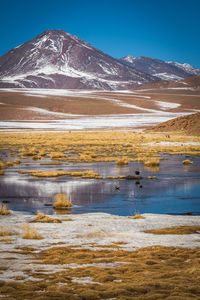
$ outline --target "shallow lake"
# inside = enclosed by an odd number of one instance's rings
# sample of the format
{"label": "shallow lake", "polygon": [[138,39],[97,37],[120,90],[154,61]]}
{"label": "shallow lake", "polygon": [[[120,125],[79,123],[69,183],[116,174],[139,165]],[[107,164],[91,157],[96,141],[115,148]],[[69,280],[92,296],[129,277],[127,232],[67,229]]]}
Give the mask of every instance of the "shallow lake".
{"label": "shallow lake", "polygon": [[[25,160],[18,166],[7,169],[4,176],[0,176],[0,200],[8,203],[8,208],[22,211],[36,213],[38,210],[47,214],[51,214],[55,213],[53,208],[54,196],[58,193],[65,193],[72,198],[72,207],[69,212],[74,213],[103,212],[120,215],[132,215],[136,212],[143,213],[176,214],[185,214],[200,215],[200,157],[186,157],[186,155],[162,155],[159,168],[146,168],[141,164],[137,162],[131,163],[125,166],[119,167],[114,163],[79,163],[66,165],[66,162],[59,166],[51,165],[40,165],[40,161],[34,161],[30,159]],[[78,171],[91,170],[100,174],[104,179],[86,179],[66,177],[67,176],[52,178],[36,178],[26,174],[18,174],[22,171],[37,170],[44,170],[48,171],[53,170]],[[121,180],[107,179],[106,176],[129,175],[135,175],[135,170],[139,170],[142,177],[139,183],[135,180]],[[183,165],[182,161],[187,158],[191,159],[195,163],[192,165]],[[157,176],[157,179],[146,179],[149,175]],[[47,158],[45,162],[51,162]],[[117,185],[120,189],[115,189]]]}

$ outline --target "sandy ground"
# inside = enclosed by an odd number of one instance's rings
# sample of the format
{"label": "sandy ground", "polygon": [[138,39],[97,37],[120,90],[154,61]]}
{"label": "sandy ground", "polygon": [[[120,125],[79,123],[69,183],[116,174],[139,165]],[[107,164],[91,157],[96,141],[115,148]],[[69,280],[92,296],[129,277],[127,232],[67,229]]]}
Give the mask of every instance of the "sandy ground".
{"label": "sandy ground", "polygon": [[[188,94],[188,90],[173,90],[173,94],[166,90],[158,93],[154,90],[127,91],[109,92],[74,90],[56,90],[34,89],[0,89],[0,128],[24,128],[69,130],[74,129],[111,128],[136,128],[154,125],[186,114],[190,114],[200,110],[199,94],[192,92]],[[14,122],[28,121],[26,125],[18,123],[7,123]],[[42,125],[43,122],[47,124],[49,125]],[[64,123],[59,121],[64,119]],[[34,124],[29,123],[34,120]]]}

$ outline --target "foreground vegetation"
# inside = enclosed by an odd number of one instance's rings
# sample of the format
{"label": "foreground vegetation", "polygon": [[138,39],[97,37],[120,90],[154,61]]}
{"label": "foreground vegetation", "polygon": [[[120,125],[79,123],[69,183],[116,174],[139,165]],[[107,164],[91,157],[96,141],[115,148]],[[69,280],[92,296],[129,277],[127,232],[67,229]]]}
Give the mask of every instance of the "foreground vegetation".
{"label": "foreground vegetation", "polygon": [[[119,299],[123,300],[134,299],[199,299],[200,295],[200,291],[199,282],[200,278],[199,269],[199,261],[200,249],[187,249],[175,247],[166,247],[158,246],[148,247],[134,251],[126,251],[121,249],[120,245],[112,245],[108,246],[104,250],[102,244],[102,249],[96,250],[82,249],[74,247],[55,247],[36,253],[34,248],[24,247],[16,249],[22,255],[34,256],[37,260],[38,267],[36,272],[30,268],[27,272],[32,279],[23,281],[23,278],[13,278],[13,281],[0,281],[0,293],[8,299],[31,299],[35,297],[40,300],[47,299],[70,299],[74,300],[105,299]],[[51,271],[42,271],[45,265],[52,266],[53,275]],[[70,264],[76,264],[76,268],[70,266]],[[99,267],[101,263],[106,267]]]}

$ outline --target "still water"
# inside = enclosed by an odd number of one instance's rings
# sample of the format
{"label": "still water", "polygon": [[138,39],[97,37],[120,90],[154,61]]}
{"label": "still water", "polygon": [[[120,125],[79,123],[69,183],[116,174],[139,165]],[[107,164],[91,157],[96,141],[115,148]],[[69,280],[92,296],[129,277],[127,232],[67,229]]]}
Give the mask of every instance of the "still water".
{"label": "still water", "polygon": [[[130,163],[126,166],[120,167],[116,166],[116,163],[94,163],[88,164],[80,163],[67,165],[64,163],[60,166],[40,165],[39,161],[36,162],[28,159],[18,166],[7,169],[4,176],[0,176],[0,201],[7,202],[10,209],[26,212],[36,213],[39,211],[49,214],[54,214],[53,204],[55,194],[60,193],[65,193],[72,198],[72,207],[69,213],[78,213],[103,212],[125,216],[134,214],[135,212],[144,213],[177,214],[185,214],[200,215],[200,157],[187,157],[184,155],[163,155],[159,168],[150,169],[146,168],[140,163]],[[19,174],[19,171],[26,170],[44,170],[48,171],[57,169],[67,171],[78,171],[91,170],[100,174],[104,179],[90,179],[72,178],[64,176],[62,177],[39,179],[26,174]],[[135,170],[139,170],[144,179],[140,180],[139,184],[134,180],[120,180],[106,179],[106,176],[127,175],[135,175]],[[191,159],[195,163],[192,165],[184,166],[181,161],[187,158]],[[150,175],[157,176],[157,179],[146,179]],[[115,189],[117,185],[120,189]]]}

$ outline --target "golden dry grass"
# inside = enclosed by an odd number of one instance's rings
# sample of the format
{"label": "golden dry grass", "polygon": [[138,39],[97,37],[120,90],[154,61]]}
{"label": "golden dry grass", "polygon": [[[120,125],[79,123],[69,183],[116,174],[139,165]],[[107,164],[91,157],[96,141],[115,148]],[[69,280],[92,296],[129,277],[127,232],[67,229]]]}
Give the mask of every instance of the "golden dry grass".
{"label": "golden dry grass", "polygon": [[144,232],[148,233],[157,234],[190,234],[199,233],[200,231],[200,226],[177,226],[175,227],[163,228],[151,230],[145,230]]}
{"label": "golden dry grass", "polygon": [[16,158],[13,163],[18,164],[22,163],[21,162],[18,158]]}
{"label": "golden dry grass", "polygon": [[194,163],[190,160],[188,159],[183,161],[182,160],[182,164],[187,165],[193,164]]}
{"label": "golden dry grass", "polygon": [[64,208],[67,209],[71,207],[72,205],[70,197],[69,200],[67,196],[67,195],[63,193],[58,193],[60,194],[56,194],[54,198],[55,198],[55,202],[53,206],[55,210],[56,209],[60,209]]}
{"label": "golden dry grass", "polygon": [[128,216],[128,218],[133,219],[145,219],[145,217],[140,214],[136,214],[133,216]]}
{"label": "golden dry grass", "polygon": [[29,174],[35,177],[51,177],[64,176],[79,177],[86,178],[90,178],[101,179],[102,178],[99,174],[92,171],[78,171],[74,172],[62,171],[27,171],[20,171],[21,174]]}
{"label": "golden dry grass", "polygon": [[11,229],[7,227],[3,226],[0,226],[0,237],[4,236],[8,236],[12,235]]}
{"label": "golden dry grass", "polygon": [[140,214],[141,213],[135,210],[134,215],[132,216],[128,216],[129,219],[145,219],[145,217]]}
{"label": "golden dry grass", "polygon": [[[177,134],[170,134],[170,145],[162,143],[169,140],[167,135],[163,133],[159,134],[147,133],[136,133],[126,130],[128,131],[112,131],[108,132],[104,131],[98,132],[85,132],[45,133],[33,133],[28,134],[20,133],[0,133],[0,149],[7,149],[11,151],[17,151],[25,158],[29,156],[44,157],[39,153],[46,154],[58,153],[59,160],[67,160],[71,162],[97,162],[101,161],[108,162],[115,162],[125,156],[129,162],[137,160],[145,161],[151,159],[158,159],[158,153],[180,154],[183,153],[191,155],[200,155],[200,146],[197,144],[200,143],[200,137],[194,136],[189,136]],[[190,142],[195,142],[197,145],[190,145]],[[180,146],[173,144],[179,142]]]}
{"label": "golden dry grass", "polygon": [[0,203],[0,215],[9,215],[10,213],[11,212],[7,209],[7,205],[5,204]]}
{"label": "golden dry grass", "polygon": [[62,223],[62,221],[57,218],[52,218],[40,212],[38,212],[38,213],[34,218],[32,221],[32,222],[37,223]]}
{"label": "golden dry grass", "polygon": [[155,176],[148,176],[147,179],[157,179],[157,177]]}
{"label": "golden dry grass", "polygon": [[155,167],[159,166],[160,162],[159,159],[151,159],[144,161],[144,165],[148,167]]}
{"label": "golden dry grass", "polygon": [[[199,263],[200,249],[188,249],[173,247],[152,246],[134,251],[125,251],[118,246],[112,245],[104,249],[98,250],[81,249],[74,247],[56,247],[45,250],[35,255],[38,260],[38,268],[44,264],[52,265],[52,271],[65,264],[73,263],[77,264],[76,268],[71,268],[53,273],[49,272],[35,272],[31,270],[27,274],[38,280],[23,281],[13,280],[12,282],[0,281],[0,294],[10,299],[24,299],[29,300],[35,298],[41,300],[45,299],[49,300],[51,299],[94,300],[107,299],[130,300],[134,299],[145,300],[175,299],[179,300],[184,299],[199,299],[200,295],[199,279],[200,279],[199,271],[200,261]],[[82,284],[81,282],[74,281],[73,278],[80,279],[91,278],[91,283]],[[106,268],[98,267],[95,263],[104,263]],[[108,266],[107,263],[116,263],[114,262],[123,263],[119,265]],[[33,252],[28,251],[29,255]]]}
{"label": "golden dry grass", "polygon": [[117,165],[119,166],[123,165],[127,165],[129,161],[127,157],[124,157],[117,159]]}
{"label": "golden dry grass", "polygon": [[28,223],[24,223],[22,226],[22,227],[24,231],[23,235],[23,239],[43,239],[43,237],[38,233],[37,229],[32,226],[31,227]]}

